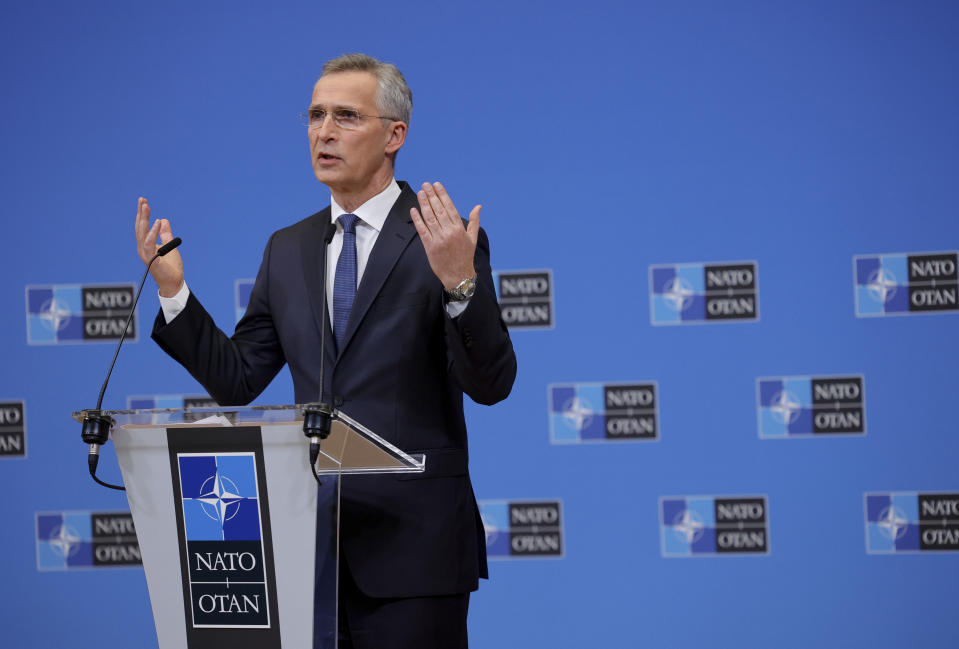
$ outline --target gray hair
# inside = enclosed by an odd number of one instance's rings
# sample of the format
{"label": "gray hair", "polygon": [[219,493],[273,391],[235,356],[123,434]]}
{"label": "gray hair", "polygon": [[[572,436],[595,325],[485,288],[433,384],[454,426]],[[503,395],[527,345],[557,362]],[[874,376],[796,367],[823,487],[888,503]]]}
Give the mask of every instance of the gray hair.
{"label": "gray hair", "polygon": [[364,54],[355,53],[342,55],[325,63],[322,69],[321,77],[331,74],[343,72],[356,71],[372,73],[377,79],[379,85],[376,100],[378,110],[386,117],[409,124],[412,110],[412,93],[402,74],[395,65],[383,62]]}

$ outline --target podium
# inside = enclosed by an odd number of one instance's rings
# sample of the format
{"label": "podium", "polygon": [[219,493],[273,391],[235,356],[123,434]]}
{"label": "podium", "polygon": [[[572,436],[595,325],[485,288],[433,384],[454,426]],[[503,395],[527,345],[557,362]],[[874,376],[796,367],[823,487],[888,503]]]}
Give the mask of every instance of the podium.
{"label": "podium", "polygon": [[[323,483],[319,486],[309,467],[309,442],[302,432],[303,406],[283,406],[103,411],[112,421],[111,434],[122,473],[143,562],[160,649],[194,649],[216,647],[243,649],[334,649],[337,645],[337,618],[340,476],[351,473],[423,472],[426,457],[404,453],[341,411],[334,411],[330,435],[322,444],[316,467]],[[72,414],[82,422],[85,411]]]}

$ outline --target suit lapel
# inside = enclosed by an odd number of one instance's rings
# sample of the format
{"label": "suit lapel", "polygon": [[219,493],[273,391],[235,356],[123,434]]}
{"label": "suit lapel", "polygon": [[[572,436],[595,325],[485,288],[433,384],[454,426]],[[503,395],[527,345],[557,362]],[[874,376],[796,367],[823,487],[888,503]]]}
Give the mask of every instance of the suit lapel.
{"label": "suit lapel", "polygon": [[372,250],[355,297],[346,331],[340,349],[340,353],[345,350],[390,273],[412,238],[417,234],[409,213],[411,208],[417,205],[416,195],[405,182],[400,181],[401,194],[392,208]]}
{"label": "suit lapel", "polygon": [[327,225],[330,221],[330,207],[327,208],[314,215],[306,234],[301,240],[301,257],[308,297],[316,327],[319,336],[326,329],[326,339],[325,354],[327,362],[333,363],[336,356],[336,343],[333,336],[327,309],[323,309],[322,300],[326,288],[322,286],[323,270],[326,264],[328,246],[326,246],[323,238]]}

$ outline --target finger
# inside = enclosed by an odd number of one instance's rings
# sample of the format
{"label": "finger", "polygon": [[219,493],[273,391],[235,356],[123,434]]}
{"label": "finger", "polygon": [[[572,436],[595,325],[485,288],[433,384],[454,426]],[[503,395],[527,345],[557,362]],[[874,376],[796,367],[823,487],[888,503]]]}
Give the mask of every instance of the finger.
{"label": "finger", "polygon": [[432,204],[426,191],[422,189],[418,194],[418,200],[421,214],[424,222],[431,230],[436,227],[439,227],[438,219],[434,212]]}
{"label": "finger", "polygon": [[140,197],[138,200],[137,213],[135,221],[135,234],[138,241],[142,240],[146,234],[149,228],[149,223],[150,209],[146,198]]}
{"label": "finger", "polygon": [[450,221],[445,209],[434,188],[431,184],[427,183],[424,185],[427,197],[432,211],[435,215],[439,227],[442,228],[450,223]]}
{"label": "finger", "polygon": [[159,235],[160,243],[164,244],[169,242],[173,238],[172,234],[172,230],[169,221],[165,219],[158,220],[159,226]]}
{"label": "finger", "polygon": [[482,207],[481,205],[476,205],[470,213],[467,228],[467,233],[472,243],[475,245],[478,239],[478,234],[480,226],[480,214]]}
{"label": "finger", "polygon": [[458,211],[442,184],[437,181],[434,185],[435,192],[449,217],[449,221],[454,224],[461,224],[462,220],[459,215]]}
{"label": "finger", "polygon": [[410,209],[410,214],[415,227],[421,239],[429,239],[432,235],[428,227],[419,212],[415,207]]}
{"label": "finger", "polygon": [[141,241],[140,248],[141,256],[145,256],[147,258],[153,255],[157,246],[156,247],[156,242],[159,231],[160,221],[156,220],[147,232],[145,238]]}

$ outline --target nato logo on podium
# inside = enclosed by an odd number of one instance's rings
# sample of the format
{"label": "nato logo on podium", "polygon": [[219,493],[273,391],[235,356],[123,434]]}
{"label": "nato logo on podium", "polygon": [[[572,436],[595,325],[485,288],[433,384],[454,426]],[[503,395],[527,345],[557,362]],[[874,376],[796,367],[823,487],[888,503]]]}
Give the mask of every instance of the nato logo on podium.
{"label": "nato logo on podium", "polygon": [[182,540],[187,548],[189,589],[191,598],[191,612],[194,627],[243,627],[266,628],[270,627],[267,582],[265,577],[261,519],[254,453],[235,453],[209,454],[178,453],[177,458],[183,519]]}

